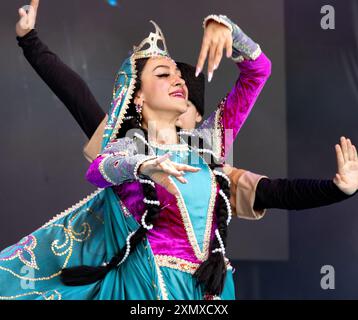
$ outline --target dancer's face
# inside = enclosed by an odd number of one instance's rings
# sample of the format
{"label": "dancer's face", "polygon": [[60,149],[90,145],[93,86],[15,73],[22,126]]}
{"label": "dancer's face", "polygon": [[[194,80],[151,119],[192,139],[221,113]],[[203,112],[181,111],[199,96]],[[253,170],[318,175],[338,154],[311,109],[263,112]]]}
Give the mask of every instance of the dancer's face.
{"label": "dancer's face", "polygon": [[190,101],[189,102],[189,106],[186,112],[180,115],[176,123],[177,126],[183,129],[187,130],[191,130],[195,128],[197,123],[199,123],[202,119],[202,117],[197,110],[194,104]]}
{"label": "dancer's face", "polygon": [[188,107],[188,90],[184,80],[181,77],[181,72],[173,61],[165,58],[159,57],[161,58],[149,58],[143,69],[141,76],[141,88],[137,93],[135,100],[135,104],[143,106],[142,113],[144,121],[148,121],[155,120],[155,117],[168,118],[175,118],[187,111]]}

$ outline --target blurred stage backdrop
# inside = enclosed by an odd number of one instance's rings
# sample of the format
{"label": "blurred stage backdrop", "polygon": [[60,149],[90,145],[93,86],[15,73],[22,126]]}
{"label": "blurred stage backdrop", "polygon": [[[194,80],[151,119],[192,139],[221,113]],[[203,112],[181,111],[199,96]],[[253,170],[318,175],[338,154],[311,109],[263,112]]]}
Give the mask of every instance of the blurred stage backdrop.
{"label": "blurred stage backdrop", "polygon": [[[84,78],[105,111],[109,108],[114,75],[134,44],[138,44],[152,29],[149,19],[156,21],[163,30],[172,57],[195,65],[200,48],[202,36],[202,20],[206,15],[214,13],[226,14],[260,45],[272,62],[272,74],[235,144],[233,155],[235,165],[274,178],[332,178],[336,171],[334,146],[344,134],[358,144],[357,108],[358,104],[358,6],[355,1],[283,0],[258,1],[224,0],[140,1],[66,0],[61,2],[42,1],[39,8],[37,28],[41,39],[70,66]],[[81,151],[87,139],[67,110],[35,73],[25,59],[16,41],[14,28],[18,18],[17,9],[25,3],[18,0],[3,0],[0,5],[0,29],[1,41],[0,64],[0,106],[1,176],[0,199],[0,250],[14,243],[81,199],[95,189],[84,178],[88,164]],[[234,274],[238,299],[269,299],[358,298],[358,197],[345,202],[320,209],[300,211],[269,210],[265,218],[257,222],[235,219],[230,226],[228,255],[236,269]],[[229,59],[224,59],[211,84],[206,87],[206,115],[213,111],[219,101],[230,89],[238,75],[236,66]],[[328,4],[335,8],[336,30],[322,30],[321,25],[321,7]],[[324,264],[335,267],[335,290],[321,290],[321,268]]]}

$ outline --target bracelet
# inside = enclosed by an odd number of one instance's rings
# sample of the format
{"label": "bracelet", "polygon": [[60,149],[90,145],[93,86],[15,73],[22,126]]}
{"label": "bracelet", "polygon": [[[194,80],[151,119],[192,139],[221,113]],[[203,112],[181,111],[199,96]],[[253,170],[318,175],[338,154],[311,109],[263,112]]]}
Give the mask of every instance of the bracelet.
{"label": "bracelet", "polygon": [[205,30],[208,21],[211,20],[213,20],[219,23],[224,25],[230,29],[230,32],[233,32],[233,28],[231,24],[224,20],[222,17],[227,17],[225,16],[219,15],[215,15],[213,14],[206,17],[203,22],[203,27]]}

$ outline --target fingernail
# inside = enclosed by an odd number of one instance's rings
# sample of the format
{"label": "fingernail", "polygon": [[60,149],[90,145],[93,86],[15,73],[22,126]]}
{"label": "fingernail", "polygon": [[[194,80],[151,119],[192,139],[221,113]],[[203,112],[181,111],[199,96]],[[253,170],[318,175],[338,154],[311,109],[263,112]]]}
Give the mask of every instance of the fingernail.
{"label": "fingernail", "polygon": [[201,71],[201,68],[197,68],[196,71],[195,75],[197,78],[200,73]]}
{"label": "fingernail", "polygon": [[218,67],[215,63],[214,68],[215,71]]}
{"label": "fingernail", "polygon": [[213,77],[213,72],[210,72],[208,75],[208,82],[212,82],[211,81]]}

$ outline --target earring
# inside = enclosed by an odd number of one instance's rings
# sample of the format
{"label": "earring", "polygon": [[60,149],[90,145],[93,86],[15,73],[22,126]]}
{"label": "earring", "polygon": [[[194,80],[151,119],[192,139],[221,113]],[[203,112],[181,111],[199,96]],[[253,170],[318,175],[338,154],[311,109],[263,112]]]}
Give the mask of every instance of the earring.
{"label": "earring", "polygon": [[139,127],[141,127],[142,117],[142,106],[140,105],[135,105],[136,110],[137,114],[137,120]]}

